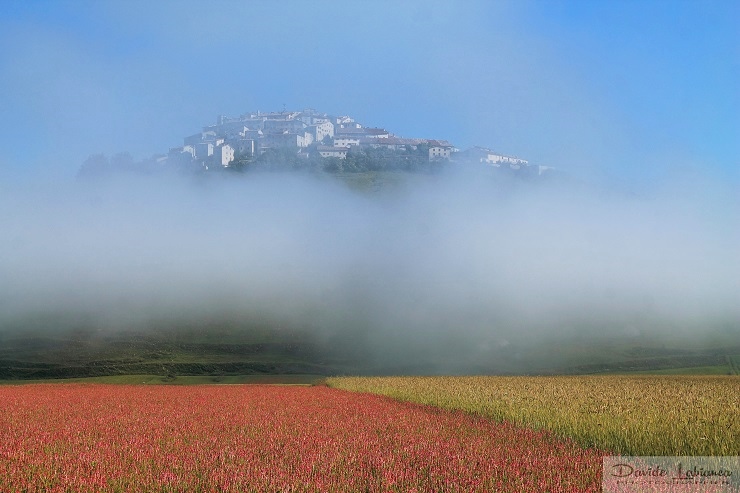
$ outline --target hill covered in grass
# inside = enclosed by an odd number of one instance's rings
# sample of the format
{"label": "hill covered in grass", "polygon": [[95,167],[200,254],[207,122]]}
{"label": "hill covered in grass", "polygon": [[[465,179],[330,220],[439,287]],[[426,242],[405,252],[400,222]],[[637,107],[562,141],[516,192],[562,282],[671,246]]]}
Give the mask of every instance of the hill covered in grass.
{"label": "hill covered in grass", "polygon": [[0,380],[62,379],[138,375],[156,375],[166,382],[185,376],[212,377],[212,382],[229,382],[238,376],[267,377],[271,375],[383,375],[406,374],[415,375],[453,373],[460,374],[576,374],[631,373],[740,374],[740,345],[732,345],[729,337],[687,347],[680,345],[651,344],[646,340],[620,341],[606,339],[573,341],[561,340],[558,346],[549,345],[547,341],[518,342],[498,351],[491,351],[487,359],[466,360],[465,355],[453,351],[449,356],[457,360],[455,365],[423,358],[391,360],[348,336],[318,337],[309,331],[289,330],[251,323],[213,323],[207,324],[183,324],[176,326],[133,330],[65,329],[0,330]]}

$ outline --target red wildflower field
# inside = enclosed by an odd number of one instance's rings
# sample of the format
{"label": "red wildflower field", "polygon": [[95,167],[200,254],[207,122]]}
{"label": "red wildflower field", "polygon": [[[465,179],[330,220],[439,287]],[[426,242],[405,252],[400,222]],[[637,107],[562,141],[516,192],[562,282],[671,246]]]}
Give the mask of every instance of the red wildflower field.
{"label": "red wildflower field", "polygon": [[342,492],[346,491],[461,492],[484,491],[539,492],[600,492],[602,451],[584,449],[545,432],[537,432],[464,414],[323,387],[241,386],[142,386],[42,384],[0,387],[0,492],[30,492],[156,491],[161,492]]}

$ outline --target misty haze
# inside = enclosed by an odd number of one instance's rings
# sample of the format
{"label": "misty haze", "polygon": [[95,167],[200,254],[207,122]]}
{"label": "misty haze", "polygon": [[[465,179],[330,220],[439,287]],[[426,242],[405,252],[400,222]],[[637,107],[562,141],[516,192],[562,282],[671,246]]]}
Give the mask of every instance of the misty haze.
{"label": "misty haze", "polygon": [[122,333],[182,332],[241,342],[263,337],[309,345],[329,372],[413,373],[540,372],[608,362],[616,349],[623,360],[643,355],[640,351],[683,355],[687,349],[711,349],[736,339],[740,314],[737,303],[740,242],[737,230],[726,227],[738,213],[737,199],[717,185],[710,189],[689,184],[643,196],[567,182],[533,182],[502,176],[484,169],[447,167],[436,174],[400,174],[392,182],[357,189],[331,174],[291,172],[199,175],[161,174],[153,176],[121,175],[55,186],[30,186],[4,190],[0,206],[17,213],[3,217],[2,273],[4,280],[1,290],[3,336],[9,340],[28,330],[54,338],[54,332],[72,332],[94,341]]}
{"label": "misty haze", "polygon": [[721,2],[670,8],[660,4],[509,2],[374,3],[372,7],[321,2],[304,9],[289,1],[282,10],[269,3],[195,2],[82,2],[82,6],[14,3],[3,20],[0,72],[3,98],[0,175],[0,379],[132,374],[463,374],[576,373],[706,367],[733,373],[740,350],[740,196],[738,192],[737,7]]}

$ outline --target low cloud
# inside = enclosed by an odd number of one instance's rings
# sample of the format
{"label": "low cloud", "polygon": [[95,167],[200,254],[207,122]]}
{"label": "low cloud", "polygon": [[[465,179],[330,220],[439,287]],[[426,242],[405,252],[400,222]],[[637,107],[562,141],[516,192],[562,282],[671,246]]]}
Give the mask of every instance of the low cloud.
{"label": "low cloud", "polygon": [[167,321],[259,318],[276,328],[291,327],[311,332],[321,340],[358,346],[377,365],[423,364],[442,372],[486,363],[515,346],[547,341],[554,348],[572,338],[698,336],[718,330],[737,330],[740,314],[736,298],[740,288],[740,232],[732,225],[740,210],[737,199],[719,185],[677,185],[643,196],[568,183],[521,182],[490,173],[450,173],[438,175],[399,175],[397,182],[356,192],[332,176],[270,173],[189,178],[180,176],[133,177],[70,184],[6,186],[0,199],[2,238],[0,245],[0,325],[18,328],[43,315],[48,320],[79,320],[105,330],[150,328]]}

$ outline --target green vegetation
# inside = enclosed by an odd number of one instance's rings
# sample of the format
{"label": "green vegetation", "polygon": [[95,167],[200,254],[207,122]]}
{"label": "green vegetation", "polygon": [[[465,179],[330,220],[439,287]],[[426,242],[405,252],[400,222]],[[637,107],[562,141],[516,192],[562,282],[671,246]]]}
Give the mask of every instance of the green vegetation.
{"label": "green vegetation", "polygon": [[[122,375],[95,377],[59,379],[51,380],[55,383],[119,384],[124,385],[185,385],[218,384],[222,385],[235,384],[284,385],[319,385],[326,379],[323,375],[297,374],[279,374],[253,375],[226,375],[222,376],[198,375],[165,376],[159,375]],[[0,380],[0,385],[15,385],[41,383],[49,383],[50,379],[39,379],[37,380]]]}
{"label": "green vegetation", "polygon": [[[439,372],[433,360],[425,361],[375,359],[383,351],[382,342],[369,346],[353,336],[353,332],[337,330],[333,335],[314,328],[289,328],[258,320],[186,321],[152,322],[151,326],[134,329],[98,329],[90,322],[57,317],[0,329],[0,380],[67,379],[135,375],[151,375],[171,381],[184,376],[204,376],[225,381],[233,377],[279,375],[381,375],[396,374],[419,375]],[[661,339],[620,341],[612,338],[549,339],[541,338],[527,342],[513,339],[507,347],[491,349],[483,358],[478,354],[474,363],[466,363],[464,350],[449,351],[448,357],[460,363],[458,371],[470,374],[531,375],[567,374],[660,374],[737,375],[740,350],[730,333],[725,339],[707,339],[703,342],[674,339],[662,344]]]}
{"label": "green vegetation", "polygon": [[630,372],[630,374],[661,375],[740,375],[738,371],[729,364],[719,364],[721,365],[709,366],[683,367],[677,367],[664,369],[648,370],[638,370]]}
{"label": "green vegetation", "polygon": [[[738,343],[740,333],[735,329],[730,330],[705,328],[701,331],[692,332],[686,328],[662,327],[653,327],[645,334],[627,337],[619,336],[620,331],[618,327],[613,330],[605,328],[598,332],[589,327],[583,327],[566,334],[565,329],[560,334],[539,337],[535,340],[524,341],[512,339],[511,344],[498,356],[502,365],[506,363],[513,371],[508,373],[526,373],[532,375],[581,374],[624,374],[629,373],[672,374],[739,375],[737,364],[740,347]],[[516,372],[515,362],[528,370]]]}
{"label": "green vegetation", "polygon": [[740,354],[736,355],[727,356],[727,365],[729,368],[729,374],[740,375]]}
{"label": "green vegetation", "polygon": [[0,380],[66,379],[134,375],[152,375],[172,381],[184,375],[206,375],[226,382],[231,376],[286,375],[323,375],[344,371],[342,355],[333,356],[324,345],[306,333],[296,330],[277,331],[255,324],[246,323],[242,326],[227,324],[205,324],[196,327],[182,326],[177,328],[131,331],[103,331],[91,329],[73,329],[0,331]]}

